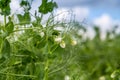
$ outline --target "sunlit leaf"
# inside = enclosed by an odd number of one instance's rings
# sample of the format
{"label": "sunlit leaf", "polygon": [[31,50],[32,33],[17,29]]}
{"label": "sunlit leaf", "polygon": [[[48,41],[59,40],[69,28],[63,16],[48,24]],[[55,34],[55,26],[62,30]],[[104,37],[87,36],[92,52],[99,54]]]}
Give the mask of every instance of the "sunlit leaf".
{"label": "sunlit leaf", "polygon": [[13,32],[14,26],[13,21],[12,23],[10,16],[9,18],[9,22],[7,23],[5,29],[6,27],[6,30],[8,33],[9,34]]}

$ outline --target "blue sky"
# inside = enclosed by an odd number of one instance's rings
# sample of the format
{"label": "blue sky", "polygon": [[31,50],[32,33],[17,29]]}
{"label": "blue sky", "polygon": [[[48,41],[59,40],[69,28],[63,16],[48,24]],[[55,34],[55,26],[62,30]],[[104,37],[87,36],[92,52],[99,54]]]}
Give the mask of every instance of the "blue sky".
{"label": "blue sky", "polygon": [[60,8],[62,7],[66,7],[71,8],[76,6],[83,7],[87,7],[90,11],[89,16],[87,16],[91,19],[95,18],[105,13],[110,15],[113,19],[120,19],[119,13],[120,15],[120,8],[118,7],[120,7],[119,3],[120,5],[120,0],[55,0],[58,4]]}
{"label": "blue sky", "polygon": [[[100,26],[101,30],[102,33],[103,31],[103,35],[106,30],[110,30],[116,25],[120,26],[120,0],[53,0],[56,1],[58,4],[59,8],[64,8],[73,9],[73,12],[75,12],[76,16],[76,18],[80,18],[76,20],[78,20],[83,18],[84,17],[88,22],[88,26],[90,26],[95,25]],[[77,11],[75,10],[74,9],[77,9]],[[82,18],[80,17],[81,15],[82,17]]]}
{"label": "blue sky", "polygon": [[[120,0],[53,0],[57,2],[59,7],[58,10],[65,9],[69,10],[72,9],[74,13],[74,11],[76,11],[75,14],[77,17],[78,15],[80,19],[81,18],[80,15],[86,18],[91,21],[95,20],[94,19],[99,17],[105,14],[110,15],[108,16],[114,20],[120,20],[120,15],[119,17],[120,11],[120,7],[119,3],[120,5]],[[21,7],[17,4],[19,4],[19,0],[12,0],[11,8],[13,8],[12,11],[14,12],[16,11],[17,13],[17,10],[21,10],[19,8]],[[33,0],[32,8],[33,6],[32,11],[33,11],[41,4],[41,0]],[[79,13],[76,13],[77,12]],[[86,15],[83,15],[84,14]]]}
{"label": "blue sky", "polygon": [[[106,30],[113,29],[111,28],[115,25],[119,25],[120,26],[120,0],[52,0],[55,1],[58,3],[58,9],[55,10],[55,12],[56,14],[61,12],[64,11],[72,10],[76,18],[76,20],[81,21],[85,19],[88,23],[87,27],[88,26],[90,26],[95,25],[100,26],[100,27],[103,32]],[[11,6],[12,10],[12,13],[16,13],[17,12],[22,11],[22,10],[19,5],[19,0],[12,0]],[[34,13],[34,9],[35,11],[41,3],[41,0],[33,0],[32,8],[31,13]],[[62,18],[68,18],[70,17],[68,13],[66,13],[62,14],[59,18],[61,19]],[[64,15],[66,14],[67,16]]]}
{"label": "blue sky", "polygon": [[64,9],[68,8],[69,9],[73,9],[73,12],[76,14],[76,18],[79,18],[77,19],[79,22],[80,18],[82,21],[82,18],[85,18],[88,22],[88,26],[87,24],[88,28],[88,36],[94,36],[94,32],[91,28],[91,26],[96,25],[100,27],[102,36],[104,38],[106,34],[106,30],[112,30],[112,28],[116,25],[120,26],[120,0],[53,0],[56,1],[58,4],[59,8],[63,8]]}
{"label": "blue sky", "polygon": [[[58,4],[58,10],[64,9],[71,10],[72,8],[74,14],[74,11],[76,11],[75,14],[77,17],[78,15],[80,19],[81,18],[80,15],[86,18],[91,21],[92,21],[96,18],[101,16],[105,14],[109,15],[109,17],[115,20],[120,20],[120,15],[119,17],[120,12],[120,8],[118,7],[120,7],[119,3],[120,5],[120,0],[53,0],[56,1]],[[20,10],[19,8],[21,7],[17,4],[19,4],[19,0],[12,0],[12,5],[11,5],[13,9],[14,13],[16,10]],[[41,0],[33,0],[32,8],[33,6],[32,11],[33,11],[41,4]],[[86,15],[83,15],[84,14]]]}

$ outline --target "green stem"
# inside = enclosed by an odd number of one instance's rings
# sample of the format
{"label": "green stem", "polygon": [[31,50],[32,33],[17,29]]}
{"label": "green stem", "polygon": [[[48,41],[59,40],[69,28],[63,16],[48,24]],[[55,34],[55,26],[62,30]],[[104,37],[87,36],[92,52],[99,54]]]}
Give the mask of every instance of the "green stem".
{"label": "green stem", "polygon": [[4,15],[4,24],[6,27],[6,15]]}
{"label": "green stem", "polygon": [[49,61],[48,58],[45,64],[45,67],[44,71],[45,69],[45,74],[43,80],[48,80],[48,69],[49,65]]}
{"label": "green stem", "polygon": [[1,57],[2,53],[3,43],[5,41],[2,40],[0,47],[0,59],[2,56]]}
{"label": "green stem", "polygon": [[22,77],[26,77],[37,78],[37,76],[29,75],[16,74],[8,73],[0,72],[0,74],[2,74],[12,76]]}

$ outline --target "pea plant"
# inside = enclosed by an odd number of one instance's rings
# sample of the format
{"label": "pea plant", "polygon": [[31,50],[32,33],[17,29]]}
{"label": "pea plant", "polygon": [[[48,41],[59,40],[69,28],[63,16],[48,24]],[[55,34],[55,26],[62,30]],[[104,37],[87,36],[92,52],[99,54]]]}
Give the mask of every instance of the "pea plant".
{"label": "pea plant", "polygon": [[[52,12],[53,12],[54,8],[58,7],[55,1],[42,0],[41,4],[38,8],[38,13],[36,10],[34,15],[30,13],[31,5],[30,1],[28,0],[22,0],[20,1],[20,5],[24,10],[24,14],[19,14],[11,15],[11,13],[10,4],[11,0],[0,0],[0,14],[5,17],[4,18],[4,24],[0,24],[0,80],[54,80],[64,79],[65,73],[59,77],[60,72],[66,68],[70,63],[72,61],[70,61],[72,57],[65,48],[66,48],[72,45],[73,46],[77,44],[76,40],[72,37],[71,29],[69,29],[69,30],[64,27],[69,26],[67,27],[71,26],[65,22],[58,22],[54,20],[55,17]],[[48,18],[44,25],[43,26],[42,22],[44,15],[48,14],[48,13],[52,14]],[[58,26],[63,26],[64,30],[60,30],[54,29]],[[32,21],[31,16],[35,17],[34,18],[34,21]],[[58,74],[59,79],[57,77],[53,77]],[[62,53],[67,52],[66,55]],[[72,43],[71,44],[71,45],[68,44]]]}

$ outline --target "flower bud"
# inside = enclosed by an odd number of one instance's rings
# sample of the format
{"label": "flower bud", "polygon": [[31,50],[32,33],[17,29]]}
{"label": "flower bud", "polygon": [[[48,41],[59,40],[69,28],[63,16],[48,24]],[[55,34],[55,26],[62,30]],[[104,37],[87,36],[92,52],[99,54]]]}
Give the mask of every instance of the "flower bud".
{"label": "flower bud", "polygon": [[119,72],[120,74],[119,70],[114,71],[111,75],[111,78],[115,78],[115,77],[119,76]]}
{"label": "flower bud", "polygon": [[77,41],[75,40],[71,40],[71,45],[75,46],[77,43]]}
{"label": "flower bud", "polygon": [[54,39],[55,42],[60,43],[62,40],[62,38],[58,36]]}
{"label": "flower bud", "polygon": [[70,80],[70,78],[67,74],[65,77],[65,80]]}
{"label": "flower bud", "polygon": [[65,48],[66,46],[65,42],[63,40],[60,44],[61,49],[62,48]]}
{"label": "flower bud", "polygon": [[44,32],[40,32],[40,36],[43,37],[44,37],[45,33]]}
{"label": "flower bud", "polygon": [[106,80],[105,77],[106,76],[103,76],[99,77],[99,80]]}

